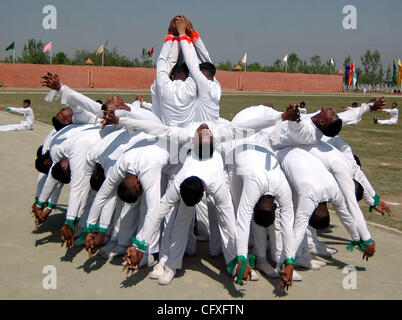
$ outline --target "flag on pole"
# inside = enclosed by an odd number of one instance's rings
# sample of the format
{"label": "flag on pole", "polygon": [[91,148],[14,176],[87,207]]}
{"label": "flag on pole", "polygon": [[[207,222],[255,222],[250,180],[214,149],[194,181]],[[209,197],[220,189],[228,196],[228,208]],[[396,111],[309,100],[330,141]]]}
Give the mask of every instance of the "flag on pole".
{"label": "flag on pole", "polygon": [[349,76],[350,66],[348,62],[345,62],[345,84],[348,85],[349,81]]}
{"label": "flag on pole", "polygon": [[333,67],[334,65],[334,61],[332,57],[330,59],[330,63]]}
{"label": "flag on pole", "polygon": [[288,60],[288,55],[287,53],[283,59],[283,60],[286,64]]}
{"label": "flag on pole", "polygon": [[246,64],[247,62],[247,51],[241,61],[243,64]]}
{"label": "flag on pole", "polygon": [[402,64],[400,59],[398,59],[398,76],[397,83],[400,87],[401,84],[402,76]]}
{"label": "flag on pole", "polygon": [[98,49],[96,53],[96,55],[98,55],[104,52],[105,46],[105,44],[102,44]]}
{"label": "flag on pole", "polygon": [[352,60],[350,63],[350,67],[348,81],[348,85],[351,85],[352,83],[354,71],[354,64]]}
{"label": "flag on pole", "polygon": [[44,44],[43,51],[45,53],[52,50],[52,42],[47,43],[45,46]]}
{"label": "flag on pole", "polygon": [[154,51],[154,47],[153,47],[147,51],[148,56],[151,57],[153,55]]}
{"label": "flag on pole", "polygon": [[6,47],[5,51],[12,50],[16,49],[15,48],[15,41],[13,41],[10,45]]}
{"label": "flag on pole", "polygon": [[392,86],[398,85],[397,84],[397,75],[395,59],[393,61],[393,69],[392,82]]}

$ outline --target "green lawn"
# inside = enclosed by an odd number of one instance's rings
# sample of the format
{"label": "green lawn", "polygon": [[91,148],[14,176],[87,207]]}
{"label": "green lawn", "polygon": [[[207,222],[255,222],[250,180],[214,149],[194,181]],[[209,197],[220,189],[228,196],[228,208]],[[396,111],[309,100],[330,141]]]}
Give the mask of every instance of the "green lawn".
{"label": "green lawn", "polygon": [[[367,113],[360,124],[345,127],[340,134],[351,146],[355,154],[359,156],[362,163],[362,167],[375,189],[384,201],[401,204],[399,205],[390,205],[393,212],[393,217],[383,217],[376,212],[372,214],[368,214],[368,208],[364,203],[360,204],[369,221],[379,223],[402,230],[402,146],[402,128],[400,123],[394,126],[374,125],[372,120],[374,115],[381,119],[388,118],[388,115],[378,112]],[[371,96],[341,94],[327,95],[320,94],[314,95],[305,94],[297,95],[284,93],[280,94],[252,94],[243,93],[239,94],[223,94],[221,101],[221,116],[231,120],[236,113],[247,106],[262,104],[270,102],[278,109],[282,111],[289,102],[297,103],[305,100],[308,111],[312,112],[324,106],[334,106],[341,112],[340,106],[349,105],[353,102],[367,102]],[[48,103],[43,100],[45,92],[36,92],[32,89],[27,89],[27,93],[22,92],[14,93],[7,91],[0,91],[0,105],[13,106],[20,106],[24,98],[30,98],[35,115],[35,119],[50,124],[50,119],[57,111],[60,106],[59,102]],[[104,101],[111,95],[120,95],[116,92],[108,93],[99,91],[86,94],[93,99],[100,99]],[[125,101],[132,102],[135,98],[137,92],[123,92],[121,95]],[[402,96],[387,97],[389,105],[395,100],[400,107],[402,104]],[[145,99],[150,102],[150,95],[145,93]]]}

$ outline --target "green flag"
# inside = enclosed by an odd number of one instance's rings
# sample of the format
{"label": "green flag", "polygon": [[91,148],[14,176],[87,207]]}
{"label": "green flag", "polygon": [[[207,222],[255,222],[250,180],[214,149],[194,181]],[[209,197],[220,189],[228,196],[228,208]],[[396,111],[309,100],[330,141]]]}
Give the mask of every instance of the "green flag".
{"label": "green flag", "polygon": [[15,48],[15,41],[14,41],[4,50],[6,51],[10,50],[14,50]]}
{"label": "green flag", "polygon": [[392,86],[396,86],[397,84],[397,70],[395,60],[394,58],[393,63],[393,67],[392,82]]}

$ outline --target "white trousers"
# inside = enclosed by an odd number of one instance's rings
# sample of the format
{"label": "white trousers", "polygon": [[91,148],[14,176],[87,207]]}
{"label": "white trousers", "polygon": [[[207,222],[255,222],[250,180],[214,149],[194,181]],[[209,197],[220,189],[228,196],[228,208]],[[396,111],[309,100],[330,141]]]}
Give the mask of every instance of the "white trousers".
{"label": "white trousers", "polygon": [[381,124],[386,124],[393,125],[398,124],[393,120],[378,120],[378,123]]}
{"label": "white trousers", "polygon": [[28,123],[22,122],[19,124],[12,124],[0,126],[0,131],[22,131],[29,130],[31,129],[31,125]]}

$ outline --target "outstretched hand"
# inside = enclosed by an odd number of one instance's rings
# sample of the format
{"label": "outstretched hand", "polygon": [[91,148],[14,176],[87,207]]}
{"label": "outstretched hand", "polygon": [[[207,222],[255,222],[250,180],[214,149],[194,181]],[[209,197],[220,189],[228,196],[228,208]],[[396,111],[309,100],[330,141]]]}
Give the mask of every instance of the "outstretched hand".
{"label": "outstretched hand", "polygon": [[62,248],[65,242],[66,244],[66,248],[72,248],[74,244],[74,233],[68,224],[64,224],[61,230],[61,239],[62,241],[61,246]]}
{"label": "outstretched hand", "polygon": [[61,83],[59,78],[57,74],[53,74],[49,72],[46,72],[48,73],[41,77],[43,80],[41,81],[41,85],[49,88],[53,90],[57,90],[57,91],[61,89]]}
{"label": "outstretched hand", "polygon": [[[248,262],[244,273],[242,279],[243,281],[248,282],[251,278],[251,273],[252,269]],[[233,279],[236,279],[239,273],[241,265],[241,263],[243,262],[239,261],[238,262],[235,269],[235,273],[233,277]]]}
{"label": "outstretched hand", "polygon": [[379,110],[383,109],[386,105],[386,99],[383,97],[379,97],[381,98],[371,98],[369,102],[375,103],[374,104],[374,105],[370,107],[370,110],[373,111]]}
{"label": "outstretched hand", "polygon": [[45,208],[44,210],[41,209],[36,211],[35,216],[35,227],[34,231],[37,231],[39,225],[40,225],[45,221],[52,211],[53,210],[49,208]]}
{"label": "outstretched hand", "polygon": [[294,104],[289,104],[286,108],[286,109],[282,114],[282,120],[284,121],[286,120],[299,122],[301,121],[300,114],[299,106]]}
{"label": "outstretched hand", "polygon": [[377,207],[376,207],[373,209],[380,213],[384,216],[384,212],[385,212],[390,216],[392,215],[392,211],[390,209],[387,204],[382,201],[381,200]]}
{"label": "outstretched hand", "polygon": [[138,250],[136,246],[135,245],[131,245],[127,250],[126,254],[123,259],[127,262],[126,263],[123,268],[123,273],[125,270],[127,275],[131,272],[134,272],[135,270],[139,270],[139,265],[141,260],[143,256],[143,252]]}
{"label": "outstretched hand", "polygon": [[289,288],[292,284],[293,283],[292,278],[293,274],[294,266],[293,264],[288,264],[282,268],[280,275],[280,279],[281,281],[278,287],[278,289],[280,289],[283,291],[288,291]]}
{"label": "outstretched hand", "polygon": [[369,244],[363,254],[362,260],[366,259],[367,262],[368,260],[368,258],[373,256],[376,250],[375,249],[375,241],[374,241],[370,244]]}
{"label": "outstretched hand", "polygon": [[107,125],[111,124],[115,124],[115,125],[119,124],[119,117],[116,116],[114,112],[115,111],[104,111],[103,114],[101,127],[102,129]]}
{"label": "outstretched hand", "polygon": [[85,241],[86,249],[88,252],[89,257],[93,257],[92,256],[98,247],[101,246],[104,242],[104,241],[106,234],[101,232],[97,232],[99,233],[88,233],[86,236]]}

